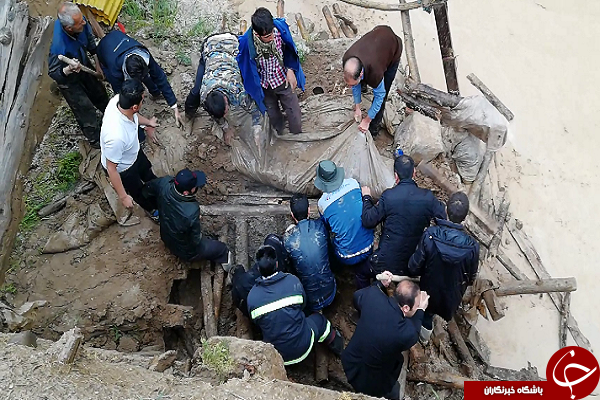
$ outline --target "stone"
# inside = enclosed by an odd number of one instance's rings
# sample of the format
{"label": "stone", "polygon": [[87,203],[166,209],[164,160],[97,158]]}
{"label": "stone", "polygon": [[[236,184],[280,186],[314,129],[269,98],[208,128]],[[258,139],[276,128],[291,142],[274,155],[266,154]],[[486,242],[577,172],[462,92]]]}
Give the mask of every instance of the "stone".
{"label": "stone", "polygon": [[37,336],[30,331],[24,331],[15,334],[9,339],[8,344],[17,344],[30,347],[37,348]]}
{"label": "stone", "polygon": [[154,357],[151,361],[148,367],[149,370],[157,372],[163,372],[170,368],[175,361],[177,357],[177,352],[174,350],[170,350],[158,356]]}
{"label": "stone", "polygon": [[428,162],[444,152],[441,127],[440,123],[417,112],[413,112],[397,127],[394,136],[394,142],[396,149],[401,149],[405,155],[410,155],[414,160],[416,166],[422,161]]}
{"label": "stone", "polygon": [[313,40],[317,40],[315,41],[321,40],[325,40],[329,39],[329,34],[325,31],[320,31],[313,36]]}
{"label": "stone", "polygon": [[49,347],[47,354],[54,360],[63,364],[72,364],[76,356],[79,347],[83,340],[83,336],[79,328],[76,327],[64,333],[59,340]]}
{"label": "stone", "polygon": [[138,351],[139,345],[138,341],[136,340],[132,337],[128,335],[125,335],[120,338],[119,343],[117,347],[117,350],[121,352],[134,352]]}

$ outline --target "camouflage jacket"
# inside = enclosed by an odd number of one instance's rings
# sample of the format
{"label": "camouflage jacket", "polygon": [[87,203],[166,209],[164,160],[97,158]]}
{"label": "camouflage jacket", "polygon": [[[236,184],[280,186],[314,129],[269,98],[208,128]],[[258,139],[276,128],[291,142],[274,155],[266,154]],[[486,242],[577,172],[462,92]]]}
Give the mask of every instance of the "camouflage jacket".
{"label": "camouflage jacket", "polygon": [[[202,56],[205,63],[205,70],[200,90],[200,99],[203,104],[211,91],[217,90],[223,93],[228,99],[230,107],[240,107],[252,115],[253,125],[259,125],[261,121],[261,114],[255,102],[246,92],[244,88],[240,71],[236,59],[238,52],[238,40],[236,36],[229,33],[212,35],[206,39],[203,45],[202,52]],[[219,125],[225,129],[228,127],[227,121],[218,121]]]}

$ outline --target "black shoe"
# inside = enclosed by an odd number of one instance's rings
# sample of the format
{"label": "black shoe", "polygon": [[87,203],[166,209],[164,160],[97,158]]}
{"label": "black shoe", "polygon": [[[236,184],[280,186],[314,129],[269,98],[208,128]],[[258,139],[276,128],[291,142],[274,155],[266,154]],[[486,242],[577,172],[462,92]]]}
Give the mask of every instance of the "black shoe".
{"label": "black shoe", "polygon": [[158,210],[154,210],[151,212],[146,211],[146,213],[150,219],[152,219],[155,223],[159,224],[160,223],[159,218],[159,214]]}
{"label": "black shoe", "polygon": [[335,330],[335,336],[332,342],[327,344],[329,348],[337,357],[341,357],[341,354],[344,349],[344,340],[339,331]]}

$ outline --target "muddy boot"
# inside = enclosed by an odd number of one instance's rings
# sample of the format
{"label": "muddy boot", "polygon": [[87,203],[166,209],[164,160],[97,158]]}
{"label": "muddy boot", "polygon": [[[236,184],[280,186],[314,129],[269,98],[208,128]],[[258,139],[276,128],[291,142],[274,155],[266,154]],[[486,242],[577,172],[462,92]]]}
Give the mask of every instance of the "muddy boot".
{"label": "muddy boot", "polygon": [[332,331],[333,338],[325,344],[329,347],[329,348],[338,358],[341,357],[341,354],[344,348],[344,340],[340,333],[336,330],[334,329],[333,333]]}
{"label": "muddy boot", "polygon": [[432,330],[426,329],[426,328],[422,326],[420,331],[419,334],[419,340],[422,345],[425,346],[428,344],[432,333]]}

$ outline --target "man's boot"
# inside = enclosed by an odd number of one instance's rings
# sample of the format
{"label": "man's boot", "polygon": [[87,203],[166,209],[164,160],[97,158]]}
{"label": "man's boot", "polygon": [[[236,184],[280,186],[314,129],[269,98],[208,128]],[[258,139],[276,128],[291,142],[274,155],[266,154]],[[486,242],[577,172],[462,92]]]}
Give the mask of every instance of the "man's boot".
{"label": "man's boot", "polygon": [[344,340],[340,333],[339,333],[335,328],[330,336],[334,337],[332,338],[326,342],[326,344],[329,348],[337,357],[341,357],[341,354],[344,348]]}
{"label": "man's boot", "polygon": [[432,332],[433,331],[425,328],[426,327],[421,326],[421,329],[419,333],[419,340],[423,346],[426,346],[429,342]]}

